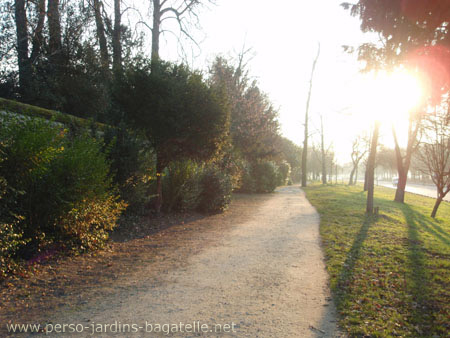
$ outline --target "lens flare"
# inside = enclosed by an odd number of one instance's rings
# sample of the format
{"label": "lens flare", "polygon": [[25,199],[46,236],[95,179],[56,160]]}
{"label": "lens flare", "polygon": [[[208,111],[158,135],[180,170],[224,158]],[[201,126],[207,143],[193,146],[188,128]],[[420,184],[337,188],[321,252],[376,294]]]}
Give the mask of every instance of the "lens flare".
{"label": "lens flare", "polygon": [[424,100],[424,92],[422,84],[419,77],[405,70],[401,69],[390,73],[384,72],[379,72],[374,76],[366,79],[364,84],[360,89],[359,98],[360,104],[360,109],[365,112],[365,116],[373,120],[378,120],[385,123],[401,123],[401,121],[407,121],[410,112],[420,107]]}

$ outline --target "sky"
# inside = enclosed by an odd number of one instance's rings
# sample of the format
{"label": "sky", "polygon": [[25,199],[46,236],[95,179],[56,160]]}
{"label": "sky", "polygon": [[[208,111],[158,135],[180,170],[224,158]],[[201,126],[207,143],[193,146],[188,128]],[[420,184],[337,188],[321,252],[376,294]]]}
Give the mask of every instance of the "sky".
{"label": "sky", "polygon": [[[356,46],[375,37],[361,33],[359,20],[350,16],[340,5],[343,0],[319,0],[309,1],[287,0],[218,0],[215,5],[201,11],[199,17],[202,30],[193,32],[200,45],[200,49],[194,49],[195,53],[192,63],[197,68],[204,68],[218,55],[235,56],[244,48],[251,48],[253,57],[249,63],[250,75],[257,79],[261,89],[267,93],[274,106],[278,108],[282,134],[299,145],[303,143],[304,118],[312,63],[320,43],[320,55],[314,76],[310,110],[311,119],[310,128],[314,142],[318,145],[320,124],[320,114],[324,116],[325,144],[332,145],[340,165],[350,161],[351,143],[355,136],[364,129],[369,129],[372,112],[365,106],[361,88],[365,82],[365,76],[359,72],[364,66],[356,60],[356,56],[344,52],[343,45]],[[175,48],[176,42],[167,36],[167,42],[162,41],[161,57],[169,59],[179,58]]]}

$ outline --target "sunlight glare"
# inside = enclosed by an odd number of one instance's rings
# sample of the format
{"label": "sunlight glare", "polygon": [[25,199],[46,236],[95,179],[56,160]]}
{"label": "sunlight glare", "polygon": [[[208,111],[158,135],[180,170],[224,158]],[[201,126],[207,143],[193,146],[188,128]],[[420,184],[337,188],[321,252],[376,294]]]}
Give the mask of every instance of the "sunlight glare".
{"label": "sunlight glare", "polygon": [[404,70],[398,70],[392,73],[380,72],[374,77],[367,79],[366,84],[360,88],[365,91],[367,99],[364,104],[366,112],[370,113],[377,120],[381,122],[395,123],[407,120],[411,110],[418,107],[421,103],[423,99],[423,91],[421,83],[418,77]]}

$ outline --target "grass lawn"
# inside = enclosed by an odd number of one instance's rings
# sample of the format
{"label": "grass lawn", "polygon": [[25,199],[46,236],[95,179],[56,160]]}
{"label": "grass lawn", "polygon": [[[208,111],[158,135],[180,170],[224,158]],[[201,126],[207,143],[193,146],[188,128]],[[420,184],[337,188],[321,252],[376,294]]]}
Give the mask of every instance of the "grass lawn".
{"label": "grass lawn", "polygon": [[350,336],[393,337],[449,337],[450,331],[450,203],[442,202],[435,220],[429,217],[434,203],[434,199],[406,193],[405,204],[393,202],[395,190],[376,186],[375,191],[375,206],[380,206],[380,214],[377,218],[365,216],[366,193],[362,192],[362,186],[350,187],[341,185],[329,186],[314,185],[305,189],[309,201],[315,206],[321,217],[320,230],[324,248],[331,287],[340,317],[340,325]]}

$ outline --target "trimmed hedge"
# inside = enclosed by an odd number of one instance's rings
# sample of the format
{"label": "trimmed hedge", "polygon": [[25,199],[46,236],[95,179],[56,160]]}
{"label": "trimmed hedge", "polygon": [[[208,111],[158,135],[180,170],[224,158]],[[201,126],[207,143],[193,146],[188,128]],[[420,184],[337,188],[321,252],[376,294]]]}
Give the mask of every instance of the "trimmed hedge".
{"label": "trimmed hedge", "polygon": [[33,117],[37,117],[55,121],[63,124],[69,126],[73,125],[79,128],[89,128],[94,127],[97,129],[104,130],[110,127],[104,124],[66,114],[52,110],[47,109],[34,106],[11,100],[0,98],[0,112],[4,111],[8,113],[18,114]]}

